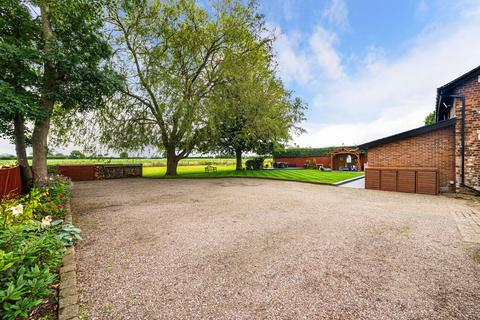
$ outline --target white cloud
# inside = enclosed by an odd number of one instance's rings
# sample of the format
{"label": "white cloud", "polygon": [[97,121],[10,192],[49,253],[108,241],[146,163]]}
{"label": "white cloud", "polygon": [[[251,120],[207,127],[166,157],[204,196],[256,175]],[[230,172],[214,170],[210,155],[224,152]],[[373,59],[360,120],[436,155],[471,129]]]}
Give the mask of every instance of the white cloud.
{"label": "white cloud", "polygon": [[342,28],[346,28],[349,26],[348,15],[348,8],[344,0],[331,0],[328,7],[323,11],[322,16],[331,24]]}
{"label": "white cloud", "polygon": [[318,87],[318,93],[310,104],[312,115],[306,125],[310,128],[309,133],[294,140],[298,145],[315,146],[342,144],[357,144],[414,128],[422,125],[425,116],[434,109],[436,88],[452,80],[480,64],[480,42],[478,38],[480,27],[480,10],[468,10],[449,23],[430,26],[406,44],[410,47],[403,54],[393,53],[394,58],[386,58],[385,50],[375,47],[370,48],[357,73],[348,73],[343,77],[327,83],[327,87]]}
{"label": "white cloud", "polygon": [[280,75],[284,81],[289,82],[294,81],[301,84],[305,84],[312,79],[311,70],[311,64],[306,53],[299,49],[299,40],[293,35],[288,36],[282,32],[282,31],[277,25],[275,28],[274,26],[276,39],[275,44],[275,50],[277,53],[277,60],[279,64],[279,69]]}
{"label": "white cloud", "polygon": [[429,6],[426,0],[419,0],[415,9],[415,13],[416,15],[420,15],[428,11],[429,10]]}
{"label": "white cloud", "polygon": [[324,71],[328,77],[336,79],[343,77],[344,74],[340,56],[334,46],[338,40],[336,34],[327,30],[320,24],[319,24],[310,39],[309,44],[312,50],[313,55],[311,58],[317,65],[320,69]]}

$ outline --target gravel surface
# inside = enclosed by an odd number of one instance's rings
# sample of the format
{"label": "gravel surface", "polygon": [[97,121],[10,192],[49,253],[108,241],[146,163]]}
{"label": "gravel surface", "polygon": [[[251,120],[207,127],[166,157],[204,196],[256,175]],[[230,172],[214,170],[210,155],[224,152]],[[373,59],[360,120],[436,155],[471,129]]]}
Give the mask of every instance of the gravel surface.
{"label": "gravel surface", "polygon": [[76,223],[83,229],[83,239],[77,247],[77,263],[82,315],[92,319],[480,319],[480,245],[463,242],[451,213],[477,209],[470,202],[450,198],[333,187],[292,182],[246,179],[153,180],[140,178],[75,183],[72,202]]}

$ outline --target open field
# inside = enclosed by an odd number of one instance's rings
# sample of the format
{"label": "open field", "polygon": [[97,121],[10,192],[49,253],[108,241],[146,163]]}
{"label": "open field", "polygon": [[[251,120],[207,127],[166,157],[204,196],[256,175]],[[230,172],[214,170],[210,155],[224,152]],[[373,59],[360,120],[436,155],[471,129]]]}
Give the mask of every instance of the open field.
{"label": "open field", "polygon": [[[262,178],[318,183],[330,184],[364,175],[360,172],[324,172],[317,170],[269,170],[249,171],[251,170],[236,171],[234,166],[217,166],[217,172],[209,173],[205,173],[204,166],[189,166],[187,167],[178,167],[178,176],[173,178],[206,178],[229,177]],[[145,167],[143,170],[143,176],[149,178],[168,178],[163,175],[165,175],[166,167]]]}
{"label": "open field", "polygon": [[82,229],[83,240],[76,246],[77,272],[81,309],[91,319],[338,319],[346,320],[407,319],[443,320],[450,319],[480,319],[480,273],[479,244],[464,242],[453,214],[480,212],[480,208],[468,202],[444,197],[342,188],[282,181],[251,179],[143,179],[139,178],[83,182],[74,183],[72,202],[75,223]]}
{"label": "open field", "polygon": [[[117,158],[92,158],[88,159],[48,159],[48,165],[69,164],[139,164],[141,163],[145,166],[163,167],[166,166],[166,159],[162,158],[156,159],[146,158],[142,159],[128,158],[123,159]],[[235,159],[221,158],[187,158],[189,159],[184,159],[179,162],[179,166],[206,165],[210,164],[213,165],[235,165]],[[0,166],[5,165],[11,165],[17,162],[14,160],[0,160]],[[265,159],[267,164],[272,159]],[[244,161],[248,159],[247,157]],[[31,160],[29,160],[30,164]]]}

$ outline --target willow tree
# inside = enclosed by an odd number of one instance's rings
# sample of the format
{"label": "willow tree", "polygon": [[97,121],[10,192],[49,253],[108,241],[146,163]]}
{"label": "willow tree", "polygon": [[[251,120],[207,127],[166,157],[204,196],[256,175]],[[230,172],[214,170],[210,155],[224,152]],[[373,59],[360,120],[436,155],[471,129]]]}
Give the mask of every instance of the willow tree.
{"label": "willow tree", "polygon": [[239,62],[244,53],[249,51],[248,43],[252,30],[256,28],[262,19],[256,12],[256,5],[252,2],[245,5],[239,0],[214,1],[208,10],[197,5],[195,0],[150,1],[140,0],[122,2],[110,12],[112,28],[116,37],[117,55],[117,64],[127,78],[127,84],[106,109],[95,115],[97,127],[100,131],[100,142],[109,148],[118,151],[131,150],[142,150],[153,146],[164,151],[167,158],[167,175],[175,175],[179,160],[188,156],[209,134],[211,99],[220,83],[224,80],[224,71],[222,67],[226,56],[234,55]]}

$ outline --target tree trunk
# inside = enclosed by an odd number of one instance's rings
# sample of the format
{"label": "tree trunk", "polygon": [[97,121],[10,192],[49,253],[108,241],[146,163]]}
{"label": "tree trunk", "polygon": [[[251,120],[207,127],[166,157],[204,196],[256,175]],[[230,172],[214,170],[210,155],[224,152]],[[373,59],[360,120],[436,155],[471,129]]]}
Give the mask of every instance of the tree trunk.
{"label": "tree trunk", "polygon": [[32,185],[32,172],[29,165],[26,151],[25,132],[25,128],[23,114],[17,113],[14,119],[15,146],[17,159],[20,167],[23,189],[24,192],[29,191]]}
{"label": "tree trunk", "polygon": [[55,38],[50,24],[49,15],[48,1],[42,0],[39,3],[42,26],[42,31],[44,38],[44,51],[46,58],[44,64],[44,73],[43,92],[41,101],[41,105],[43,109],[43,114],[36,120],[32,138],[33,159],[32,162],[33,172],[35,180],[46,180],[48,175],[47,169],[48,137],[50,126],[50,122],[51,114],[53,110],[54,102],[48,95],[55,91],[56,83],[56,74],[55,63],[53,59],[53,50],[55,42]]}
{"label": "tree trunk", "polygon": [[236,170],[239,171],[243,169],[242,164],[242,150],[238,149],[235,150],[236,160]]}
{"label": "tree trunk", "polygon": [[38,119],[35,123],[34,130],[32,136],[32,164],[33,172],[35,180],[46,181],[48,176],[47,165],[48,143],[48,136],[50,125],[50,118],[46,119]]}
{"label": "tree trunk", "polygon": [[171,150],[167,150],[167,165],[166,176],[173,176],[177,175],[177,171],[178,161],[179,161],[176,155],[175,150],[175,149]]}

